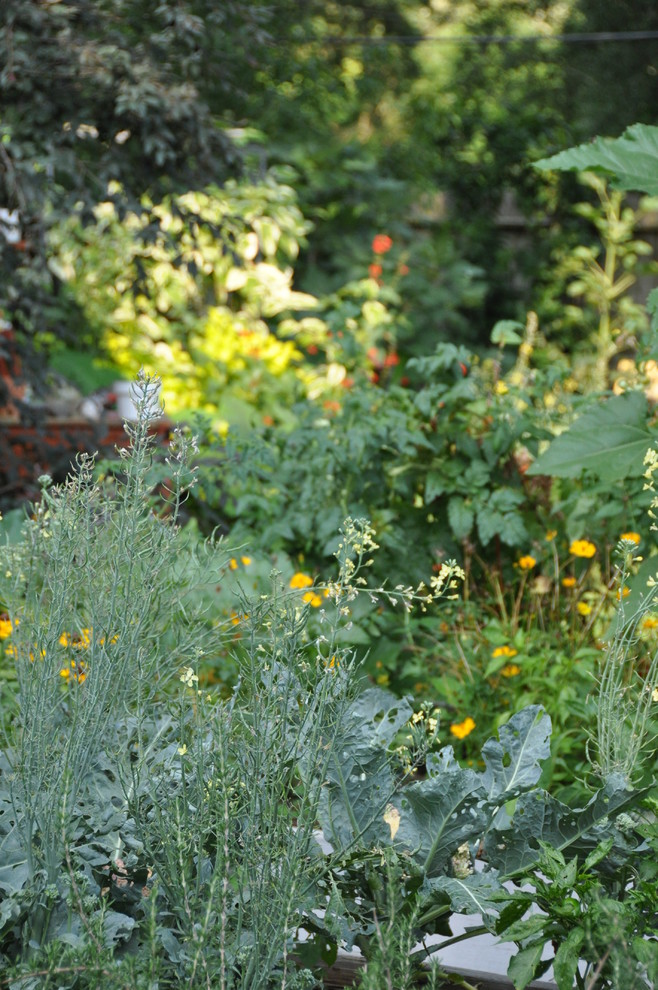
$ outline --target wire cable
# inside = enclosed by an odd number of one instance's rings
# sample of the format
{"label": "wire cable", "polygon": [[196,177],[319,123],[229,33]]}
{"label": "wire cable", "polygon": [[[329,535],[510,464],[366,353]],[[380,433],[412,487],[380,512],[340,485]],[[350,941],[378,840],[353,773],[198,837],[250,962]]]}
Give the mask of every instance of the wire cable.
{"label": "wire cable", "polygon": [[366,36],[333,36],[297,39],[300,43],[316,41],[326,44],[341,45],[357,44],[379,46],[396,44],[401,45],[414,45],[427,43],[461,45],[465,46],[499,44],[554,42],[569,44],[592,44],[616,42],[636,42],[658,40],[658,31],[603,32],[529,35],[479,35],[447,36],[425,35],[388,35],[380,37]]}

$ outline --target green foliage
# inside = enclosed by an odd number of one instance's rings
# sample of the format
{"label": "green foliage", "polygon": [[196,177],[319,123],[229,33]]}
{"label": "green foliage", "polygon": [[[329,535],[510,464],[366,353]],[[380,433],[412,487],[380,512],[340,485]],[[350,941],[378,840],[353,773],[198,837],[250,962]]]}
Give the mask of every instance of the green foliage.
{"label": "green foliage", "polygon": [[[20,688],[16,719],[10,723],[0,766],[1,921],[0,944],[5,971],[13,981],[69,973],[72,988],[145,986],[158,982],[230,988],[310,987],[322,953],[357,942],[370,960],[370,981],[383,968],[407,984],[421,958],[409,950],[424,935],[445,927],[452,911],[479,911],[489,926],[497,925],[503,880],[541,868],[541,843],[584,859],[603,841],[611,857],[629,856],[635,846],[620,830],[620,815],[643,796],[612,773],[581,810],[562,805],[539,787],[543,763],[550,754],[550,719],[538,705],[518,712],[482,750],[482,770],[459,766],[451,746],[431,753],[439,728],[436,720],[416,716],[408,702],[377,688],[361,690],[352,651],[339,643],[361,596],[427,605],[452,588],[451,565],[426,588],[371,588],[362,576],[376,547],[368,524],[348,521],[338,545],[339,576],[329,584],[318,633],[312,625],[313,602],[299,594],[310,582],[299,573],[286,589],[274,574],[270,593],[239,598],[243,638],[234,645],[240,681],[224,700],[201,688],[200,667],[226,634],[206,590],[232,565],[216,542],[197,547],[177,525],[183,492],[195,479],[187,458],[192,446],[181,438],[170,456],[167,512],[155,512],[150,492],[149,416],[153,413],[153,381],[141,381],[140,416],[110,487],[93,484],[87,462],[65,486],[46,493],[22,541],[7,548],[3,588]],[[474,873],[471,849],[486,850],[486,872]],[[296,932],[302,926],[312,939],[298,948]],[[392,938],[388,954],[381,948],[383,930]],[[318,825],[332,851],[317,843]]]}
{"label": "green foliage", "polygon": [[651,195],[658,195],[658,182],[656,178],[656,167],[658,163],[658,127],[635,123],[621,137],[614,139],[597,137],[588,144],[569,149],[534,163],[536,168],[543,170],[560,170],[595,171],[610,179],[616,188],[641,192]]}
{"label": "green foliage", "polygon": [[610,397],[604,402],[600,402],[580,415],[571,426],[552,441],[547,449],[528,469],[528,475],[549,475],[555,477],[578,477],[587,470],[607,484],[642,474],[642,458],[654,439],[653,427],[648,427],[648,405],[645,395],[638,390],[620,395]]}

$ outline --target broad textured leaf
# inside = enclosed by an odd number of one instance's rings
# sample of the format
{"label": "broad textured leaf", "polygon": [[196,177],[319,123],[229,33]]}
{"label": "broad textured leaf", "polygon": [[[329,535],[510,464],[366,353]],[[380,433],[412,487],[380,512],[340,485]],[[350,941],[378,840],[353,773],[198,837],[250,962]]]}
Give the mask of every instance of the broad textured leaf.
{"label": "broad textured leaf", "polygon": [[479,836],[488,823],[490,815],[483,809],[485,794],[479,773],[452,764],[442,772],[407,787],[395,803],[400,813],[400,821],[395,844],[405,846],[422,867],[429,878],[445,872],[451,857],[460,845]]}
{"label": "broad textured leaf", "polygon": [[344,848],[361,835],[365,839],[383,841],[391,833],[382,817],[394,789],[394,779],[387,750],[398,732],[410,719],[413,711],[408,703],[379,688],[371,688],[360,695],[348,709],[343,718],[337,736],[337,741],[328,766],[326,783],[321,796],[319,812],[321,826],[326,837],[336,849]]}
{"label": "broad textured leaf", "polygon": [[485,765],[482,781],[490,802],[500,805],[516,797],[536,784],[541,774],[541,762],[550,756],[551,719],[540,706],[530,706],[515,715],[499,729],[499,739],[489,739],[481,749]]}
{"label": "broad textured leaf", "polygon": [[623,190],[632,190],[658,196],[658,127],[644,124],[635,124],[627,129],[621,137],[614,139],[598,137],[592,142],[568,149],[549,158],[536,161],[533,166],[541,170],[591,170],[603,173],[611,179],[613,185]]}
{"label": "broad textured leaf", "polygon": [[654,437],[647,429],[647,399],[642,392],[630,392],[608,399],[582,415],[572,426],[553,441],[547,451],[534,462],[527,471],[527,475],[550,475],[558,477],[578,477],[586,468],[602,480],[610,482],[641,475],[643,471],[643,458],[648,447],[653,443]]}
{"label": "broad textured leaf", "polygon": [[559,851],[568,850],[573,853],[587,853],[616,831],[614,824],[615,816],[638,802],[645,791],[630,788],[621,774],[613,774],[607,780],[605,786],[598,791],[584,809],[573,809],[560,802],[544,791],[536,790],[519,797],[511,826],[492,830],[485,839],[485,851],[487,862],[508,877],[537,863],[541,857],[541,842],[546,843]]}
{"label": "broad textured leaf", "polygon": [[463,878],[443,876],[430,879],[427,883],[431,890],[445,893],[449,896],[451,907],[454,912],[466,914],[479,914],[485,919],[498,914],[500,907],[500,900],[495,898],[503,888],[498,878],[497,870],[490,870],[483,873],[473,873]]}

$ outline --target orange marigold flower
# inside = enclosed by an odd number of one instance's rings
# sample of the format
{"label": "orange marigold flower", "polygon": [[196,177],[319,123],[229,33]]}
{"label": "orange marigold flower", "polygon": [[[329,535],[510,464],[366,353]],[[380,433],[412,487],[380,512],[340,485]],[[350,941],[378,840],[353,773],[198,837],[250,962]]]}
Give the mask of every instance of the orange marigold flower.
{"label": "orange marigold flower", "polygon": [[634,531],[630,531],[622,534],[621,533],[620,540],[625,540],[633,542],[637,545],[641,542],[641,538],[640,534]]}
{"label": "orange marigold flower", "polygon": [[586,558],[590,558],[594,556],[596,552],[596,548],[593,543],[585,539],[579,539],[572,542],[569,548],[570,553],[577,557]]}
{"label": "orange marigold flower", "polygon": [[289,587],[293,589],[301,589],[309,587],[313,584],[313,579],[308,575],[301,572],[296,572],[289,581]]}
{"label": "orange marigold flower", "polygon": [[473,731],[476,726],[476,724],[472,717],[468,716],[463,722],[450,725],[450,731],[457,739],[462,739],[469,735]]}
{"label": "orange marigold flower", "polygon": [[561,583],[563,587],[567,588],[571,588],[575,587],[576,583],[576,578],[572,576],[567,576],[561,579]]}
{"label": "orange marigold flower", "polygon": [[623,589],[618,589],[616,594],[616,598],[618,601],[629,596],[630,594],[630,589],[626,586],[624,586]]}
{"label": "orange marigold flower", "polygon": [[524,555],[517,562],[519,567],[523,570],[529,570],[535,567],[537,562],[535,558],[530,555]]}
{"label": "orange marigold flower", "polygon": [[373,238],[372,245],[372,249],[375,254],[379,255],[387,253],[391,248],[393,244],[391,237],[385,234],[378,234]]}

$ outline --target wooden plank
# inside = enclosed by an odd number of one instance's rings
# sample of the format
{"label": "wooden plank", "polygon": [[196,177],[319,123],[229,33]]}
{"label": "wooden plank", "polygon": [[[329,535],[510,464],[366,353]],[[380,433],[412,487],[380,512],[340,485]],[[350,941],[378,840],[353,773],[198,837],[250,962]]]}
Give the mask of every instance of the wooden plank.
{"label": "wooden plank", "polygon": [[[342,990],[356,985],[359,972],[364,965],[364,960],[360,957],[339,953],[338,959],[327,971],[323,981],[323,987],[327,990]],[[460,967],[450,967],[448,971],[453,973],[482,990],[514,990],[512,982],[505,976],[498,974],[478,972]],[[557,990],[555,983],[541,982],[533,982],[529,985],[528,990]],[[462,990],[460,983],[446,982],[442,990]]]}

